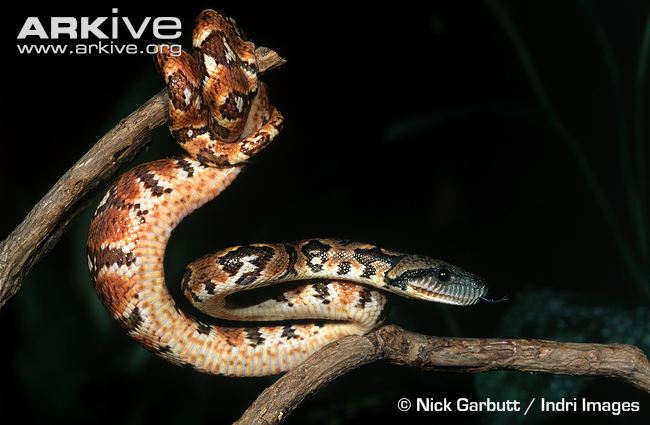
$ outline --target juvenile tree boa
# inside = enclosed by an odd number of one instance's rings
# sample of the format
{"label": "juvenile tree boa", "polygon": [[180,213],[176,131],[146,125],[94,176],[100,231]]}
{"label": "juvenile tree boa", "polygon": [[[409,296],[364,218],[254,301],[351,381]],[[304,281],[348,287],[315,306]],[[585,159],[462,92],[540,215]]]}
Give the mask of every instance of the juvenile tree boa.
{"label": "juvenile tree boa", "polygon": [[[343,336],[367,332],[379,325],[386,300],[380,289],[408,297],[460,305],[475,304],[487,291],[481,279],[459,268],[428,257],[393,252],[364,243],[329,239],[314,239],[284,244],[255,244],[228,248],[205,257],[189,265],[182,281],[182,291],[198,309],[216,318],[254,321],[298,319],[300,323],[244,327],[224,327],[206,324],[178,309],[165,284],[162,260],[171,231],[184,217],[221,193],[239,174],[245,162],[263,148],[279,133],[284,118],[269,102],[266,86],[258,80],[253,43],[246,40],[234,21],[208,9],[198,16],[193,33],[194,55],[172,56],[169,48],[164,46],[156,57],[168,88],[170,130],[188,154],[140,165],[121,176],[102,199],[91,222],[88,241],[88,264],[97,293],[113,317],[144,347],[174,363],[189,366],[206,373],[242,376],[278,374],[295,366],[319,348]],[[295,280],[306,280],[301,286],[288,286],[280,294],[249,305],[234,305],[225,297],[235,292]]]}

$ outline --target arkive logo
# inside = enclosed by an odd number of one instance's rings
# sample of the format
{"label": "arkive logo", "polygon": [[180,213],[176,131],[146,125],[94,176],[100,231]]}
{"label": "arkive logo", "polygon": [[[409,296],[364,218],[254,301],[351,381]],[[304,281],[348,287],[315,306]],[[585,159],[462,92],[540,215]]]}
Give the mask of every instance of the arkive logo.
{"label": "arkive logo", "polygon": [[50,17],[49,33],[38,17],[27,17],[17,37],[20,40],[30,40],[39,39],[43,40],[64,38],[74,40],[87,40],[93,38],[101,40],[116,40],[127,35],[137,41],[149,30],[157,40],[171,40],[179,38],[181,34],[182,26],[180,19],[176,17],[146,17],[140,21],[136,20],[132,22],[131,18],[124,16],[115,16],[119,10],[113,7],[112,12],[113,16],[105,16],[92,18],[88,17]]}
{"label": "arkive logo", "polygon": [[133,19],[126,16],[118,16],[118,8],[111,8],[112,16],[86,17],[50,17],[48,22],[37,17],[27,17],[17,36],[17,49],[19,54],[58,55],[108,55],[125,54],[129,55],[146,54],[156,54],[160,46],[155,43],[145,44],[137,42],[143,39],[161,41],[168,45],[170,54],[176,56],[181,54],[181,45],[169,42],[180,37],[182,33],[182,24],[178,17],[153,17],[149,16],[139,19]]}

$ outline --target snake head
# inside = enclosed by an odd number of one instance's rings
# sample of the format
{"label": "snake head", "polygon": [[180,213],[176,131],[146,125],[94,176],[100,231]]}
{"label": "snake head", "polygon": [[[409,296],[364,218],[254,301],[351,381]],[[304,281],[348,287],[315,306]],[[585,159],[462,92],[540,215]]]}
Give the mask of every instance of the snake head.
{"label": "snake head", "polygon": [[481,278],[458,267],[432,258],[421,256],[406,256],[395,265],[386,275],[387,289],[408,297],[456,305],[469,305],[477,303],[487,292],[487,287]]}

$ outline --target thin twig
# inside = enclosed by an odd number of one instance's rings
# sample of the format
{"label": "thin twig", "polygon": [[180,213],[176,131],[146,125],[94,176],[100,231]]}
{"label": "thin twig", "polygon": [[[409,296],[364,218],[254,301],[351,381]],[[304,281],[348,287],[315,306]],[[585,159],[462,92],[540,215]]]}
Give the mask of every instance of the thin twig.
{"label": "thin twig", "polygon": [[[150,134],[152,130],[164,124],[167,119],[167,90],[162,90],[109,131],[70,169],[58,180],[50,190],[33,208],[20,225],[15,228],[4,241],[0,242],[0,309],[20,288],[21,282],[34,264],[44,255],[48,253],[79,214],[88,207],[97,190],[113,177],[122,166],[129,163],[150,141]],[[260,47],[255,50],[260,73],[279,66],[287,62],[273,51],[264,47]]]}
{"label": "thin twig", "polygon": [[[470,372],[499,369],[579,375],[588,375],[618,378],[650,393],[650,366],[646,357],[638,348],[626,345],[576,344],[534,340],[438,338],[410,333],[394,326],[385,326],[367,335],[344,338],[324,348],[265,390],[237,422],[269,424],[280,422],[308,396],[334,379],[364,364],[380,359],[424,369],[440,369]],[[0,245],[0,308],[18,291],[22,280],[34,263],[50,250],[73,221],[89,204],[96,191],[115,175],[119,168],[129,162],[150,140],[150,131],[166,122],[167,96],[164,89],[122,121],[97,142],[53,187],[34,207],[24,220]],[[284,60],[270,49],[258,48],[256,52],[259,67],[262,72],[284,64]]]}
{"label": "thin twig", "polygon": [[428,370],[439,370],[463,372],[478,372],[500,369],[558,374],[605,377],[619,379],[650,393],[650,363],[642,351],[632,345],[612,344],[566,343],[532,339],[491,339],[431,337],[406,331],[392,324],[380,328],[366,335],[346,337],[321,349],[293,370],[287,373],[264,391],[235,424],[276,424],[281,422],[306,398],[333,380],[362,365],[379,360],[386,360],[390,362]]}

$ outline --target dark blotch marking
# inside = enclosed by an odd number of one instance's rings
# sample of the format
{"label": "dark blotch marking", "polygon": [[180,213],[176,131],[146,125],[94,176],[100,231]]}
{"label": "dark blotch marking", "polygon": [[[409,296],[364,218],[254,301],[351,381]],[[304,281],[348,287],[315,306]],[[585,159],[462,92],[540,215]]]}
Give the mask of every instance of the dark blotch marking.
{"label": "dark blotch marking", "polygon": [[293,326],[289,325],[283,327],[281,337],[287,339],[287,340],[292,339],[297,339],[298,337],[295,333],[295,329]]}
{"label": "dark blotch marking", "polygon": [[137,209],[136,216],[139,218],[140,224],[144,224],[146,223],[146,219],[145,217],[148,213],[150,211],[146,210],[140,210],[140,205],[135,203],[134,208]]}
{"label": "dark blotch marking", "polygon": [[[223,104],[218,107],[220,115],[226,119],[230,120],[234,120],[242,116],[247,115],[247,111],[250,107],[249,102],[247,94],[234,91],[230,91]],[[237,111],[237,98],[241,99],[242,105],[242,112]]]}
{"label": "dark blotch marking", "polygon": [[[177,129],[172,131],[172,135],[177,142],[182,145],[204,134],[210,132],[207,126],[198,128],[188,127]],[[193,135],[188,136],[188,131],[191,130]]]}
{"label": "dark blotch marking", "polygon": [[215,284],[211,281],[206,281],[204,284],[205,289],[208,294],[213,295],[215,294],[216,284]]}
{"label": "dark blotch marking", "polygon": [[343,261],[339,263],[339,264],[337,272],[337,275],[345,275],[350,272],[351,266],[350,262],[346,261]]}
{"label": "dark blotch marking", "polygon": [[[226,51],[223,41],[226,37],[223,31],[214,31],[206,37],[199,48],[201,52],[213,58],[217,64],[232,66],[226,59],[225,51]],[[204,75],[206,74],[204,61],[202,57],[200,57],[199,64]],[[237,54],[235,59],[238,59]]]}
{"label": "dark blotch marking", "polygon": [[384,264],[392,268],[403,258],[403,255],[395,255],[387,254],[377,247],[367,249],[359,248],[354,250],[354,258],[365,267],[361,277],[368,278],[376,275],[377,271],[374,263],[379,262]]}
{"label": "dark blotch marking", "polygon": [[359,297],[357,301],[357,306],[362,309],[364,309],[367,303],[373,302],[372,301],[372,292],[367,288],[362,288],[360,292],[359,293]]}
{"label": "dark blotch marking", "polygon": [[297,261],[298,255],[296,248],[290,244],[283,244],[283,247],[288,257],[288,263],[285,272],[278,279],[284,279],[292,277],[298,275],[297,271],[295,267]]}
{"label": "dark blotch marking", "polygon": [[144,169],[137,169],[134,173],[137,178],[144,184],[145,188],[149,190],[153,196],[157,197],[161,196],[165,193],[169,193],[173,190],[170,188],[166,189],[159,185],[156,176],[151,172],[147,171]]}
{"label": "dark blotch marking", "polygon": [[213,119],[210,123],[210,127],[209,129],[212,137],[221,140],[229,140],[231,135],[231,131],[227,128],[221,125]]}
{"label": "dark blotch marking", "polygon": [[280,294],[276,296],[275,295],[274,300],[277,302],[286,302],[288,303],[289,301],[284,294]]}
{"label": "dark blotch marking", "polygon": [[200,322],[199,322],[197,326],[197,331],[199,334],[208,335],[210,334],[211,330],[211,326],[207,324]]}
{"label": "dark blotch marking", "polygon": [[182,279],[181,284],[181,289],[184,294],[188,295],[196,302],[200,302],[202,301],[195,293],[190,287],[189,282],[192,278],[192,270],[188,268],[185,273]]}
{"label": "dark blotch marking", "polygon": [[[223,256],[217,261],[221,266],[223,271],[232,276],[236,275],[244,265],[244,261],[246,261],[255,266],[255,270],[244,273],[234,282],[239,285],[248,285],[254,283],[260,275],[262,271],[274,255],[275,252],[273,248],[266,246],[254,246],[246,245],[229,252]],[[252,260],[243,260],[247,257],[253,257]]]}
{"label": "dark blotch marking", "polygon": [[139,307],[136,306],[131,312],[128,317],[122,319],[122,323],[125,329],[130,332],[137,330],[141,325],[143,321]]}
{"label": "dark blotch marking", "polygon": [[[318,272],[322,271],[324,265],[328,259],[328,253],[332,247],[320,241],[316,240],[311,240],[302,246],[301,250],[303,254],[307,260],[307,265],[311,270],[313,272]],[[320,258],[320,264],[313,264],[312,260],[316,258]]]}
{"label": "dark blotch marking", "polygon": [[[104,204],[97,208],[94,215],[95,217],[99,215],[108,209],[126,210],[130,209],[135,206],[125,200],[119,195],[116,187],[111,187],[109,190],[108,195]],[[136,204],[138,209],[140,204]]]}
{"label": "dark blotch marking", "polygon": [[[184,73],[180,71],[176,71],[168,77],[167,82],[169,98],[175,108],[184,111],[190,109],[193,105],[195,100],[198,95],[197,89],[193,86]],[[190,89],[191,94],[189,103],[185,103],[185,89]]]}
{"label": "dark blotch marking", "polygon": [[189,179],[192,177],[194,173],[194,169],[191,165],[186,159],[182,158],[181,158],[177,160],[177,166],[178,166],[187,173]]}
{"label": "dark blotch marking", "polygon": [[249,328],[245,328],[246,337],[250,342],[249,344],[251,347],[255,347],[264,343],[265,339],[262,335],[259,328],[257,327],[253,327]]}
{"label": "dark blotch marking", "polygon": [[227,164],[227,155],[217,155],[208,148],[203,148],[199,150],[196,156],[196,159],[203,164],[208,165],[222,165]]}
{"label": "dark blotch marking", "polygon": [[100,269],[104,266],[108,268],[112,265],[115,264],[121,267],[122,265],[131,266],[136,260],[134,255],[132,252],[124,253],[121,248],[111,248],[105,247],[98,250],[87,249],[95,266],[92,271],[92,274],[96,277]]}
{"label": "dark blotch marking", "polygon": [[270,143],[271,139],[269,134],[265,132],[259,132],[254,139],[250,139],[247,143],[241,144],[240,151],[247,156],[251,157],[258,151],[269,143]]}
{"label": "dark blotch marking", "polygon": [[233,347],[238,346],[242,337],[242,334],[245,333],[245,329],[237,328],[217,328],[217,332],[221,337],[225,338],[227,344]]}
{"label": "dark blotch marking", "polygon": [[155,348],[155,353],[162,354],[168,353],[171,352],[171,347],[167,345],[162,345]]}
{"label": "dark blotch marking", "polygon": [[243,61],[241,61],[240,66],[242,69],[246,69],[247,72],[253,74],[257,74],[258,70],[257,66],[254,62],[253,64]]}
{"label": "dark blotch marking", "polygon": [[327,299],[330,295],[329,288],[328,290],[327,285],[322,282],[318,282],[314,284],[314,289],[317,293],[316,298],[321,299],[323,304],[329,304],[331,300]]}
{"label": "dark blotch marking", "polygon": [[191,292],[189,286],[189,281],[191,280],[192,276],[192,270],[188,268],[185,272],[181,281],[181,289],[183,293],[186,293]]}
{"label": "dark blotch marking", "polygon": [[386,283],[390,286],[398,287],[404,291],[407,287],[409,281],[416,279],[423,278],[429,276],[435,276],[437,269],[435,268],[429,268],[427,269],[409,270],[403,273],[394,279],[389,279],[386,275],[385,279]]}

